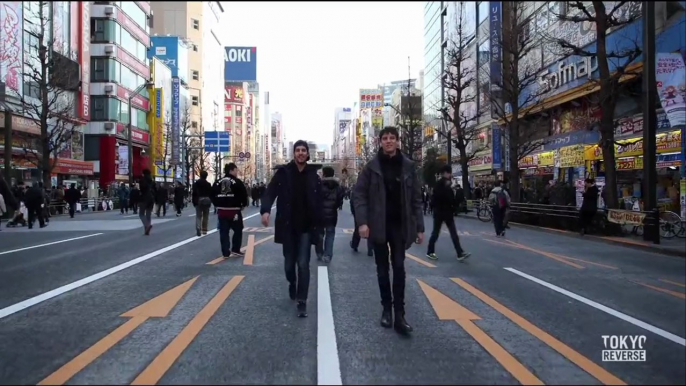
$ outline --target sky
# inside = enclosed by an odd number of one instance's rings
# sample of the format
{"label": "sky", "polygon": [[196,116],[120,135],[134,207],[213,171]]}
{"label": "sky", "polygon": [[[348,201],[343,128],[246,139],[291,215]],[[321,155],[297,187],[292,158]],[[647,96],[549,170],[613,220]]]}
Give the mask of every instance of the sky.
{"label": "sky", "polygon": [[225,12],[223,43],[227,46],[255,46],[257,50],[257,79],[263,99],[265,91],[270,91],[270,112],[280,112],[283,117],[283,125],[288,143],[300,139],[310,140],[318,144],[331,144],[333,139],[334,111],[335,107],[352,107],[359,97],[359,88],[373,88],[390,81],[408,79],[408,55],[410,59],[410,74],[415,79],[423,68],[423,10],[424,2],[222,2]]}

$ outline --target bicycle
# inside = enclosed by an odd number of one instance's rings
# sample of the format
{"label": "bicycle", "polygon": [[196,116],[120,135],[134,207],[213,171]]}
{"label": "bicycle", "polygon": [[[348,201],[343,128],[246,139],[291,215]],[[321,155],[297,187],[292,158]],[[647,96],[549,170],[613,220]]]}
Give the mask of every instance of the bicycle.
{"label": "bicycle", "polygon": [[480,221],[485,222],[491,222],[493,217],[492,210],[492,208],[488,204],[487,200],[481,200],[478,205],[477,210],[477,217]]}

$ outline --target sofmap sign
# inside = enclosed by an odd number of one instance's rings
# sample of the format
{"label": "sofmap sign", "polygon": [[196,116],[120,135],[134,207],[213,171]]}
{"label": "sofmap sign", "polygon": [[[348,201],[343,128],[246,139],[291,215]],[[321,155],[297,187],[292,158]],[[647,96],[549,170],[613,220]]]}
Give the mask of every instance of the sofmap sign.
{"label": "sofmap sign", "polygon": [[547,151],[559,149],[563,147],[574,145],[592,143],[597,143],[600,138],[600,133],[597,131],[592,131],[581,130],[547,138],[543,145],[543,150]]}
{"label": "sofmap sign", "polygon": [[541,92],[548,92],[562,87],[565,85],[578,79],[585,79],[584,81],[592,80],[592,75],[598,68],[598,58],[594,56],[592,57],[586,57],[582,58],[578,61],[574,61],[567,59],[558,62],[555,67],[544,70],[538,80],[539,86]]}
{"label": "sofmap sign", "polygon": [[257,59],[256,47],[225,47],[225,53],[224,57],[225,63],[225,81],[242,81],[253,82],[257,81],[256,72],[256,57]]}
{"label": "sofmap sign", "polygon": [[175,165],[179,162],[179,146],[180,124],[180,80],[177,76],[172,79],[172,148],[171,163]]}

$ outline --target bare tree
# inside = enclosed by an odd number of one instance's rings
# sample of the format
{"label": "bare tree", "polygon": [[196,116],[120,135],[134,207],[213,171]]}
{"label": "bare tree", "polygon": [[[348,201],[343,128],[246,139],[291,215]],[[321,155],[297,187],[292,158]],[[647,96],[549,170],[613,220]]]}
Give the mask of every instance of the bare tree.
{"label": "bare tree", "polygon": [[[462,171],[462,186],[469,186],[469,162],[480,152],[489,147],[479,142],[479,135],[481,131],[477,129],[477,124],[480,117],[485,113],[477,109],[477,64],[474,58],[476,33],[466,20],[466,6],[464,2],[459,2],[455,14],[455,31],[451,33],[446,53],[445,72],[440,76],[445,93],[446,107],[437,109],[441,112],[444,125],[436,129],[440,136],[446,139],[449,145],[459,150],[459,160]],[[470,199],[471,190],[466,188],[465,193]],[[452,164],[452,160],[448,158],[448,164]],[[450,150],[447,157],[452,158]]]}
{"label": "bare tree", "polygon": [[187,106],[180,121],[180,130],[184,139],[184,143],[182,144],[186,150],[182,161],[186,179],[186,185],[190,187],[191,179],[191,171],[195,170],[194,166],[198,158],[199,150],[198,148],[202,146],[202,139],[195,137],[189,137],[192,135],[196,135],[196,133],[192,131],[192,124],[190,112],[190,108]]}
{"label": "bare tree", "polygon": [[[502,30],[497,39],[491,38],[490,48],[500,47],[500,55],[490,57],[491,64],[502,70],[500,76],[490,76],[489,72],[480,70],[478,77],[481,113],[485,113],[490,109],[493,117],[499,120],[505,130],[502,130],[503,139],[509,151],[509,187],[513,201],[519,201],[520,190],[519,161],[541,147],[548,132],[543,132],[538,128],[549,126],[549,121],[539,114],[540,110],[536,110],[542,93],[537,84],[542,71],[540,59],[542,55],[540,41],[529,30],[530,19],[525,12],[532,3],[522,2],[502,2]],[[490,56],[488,52],[479,52],[478,62]],[[492,82],[488,88],[488,76]],[[484,101],[490,102],[485,106]]]}
{"label": "bare tree", "polygon": [[[591,87],[597,86],[599,91],[588,99],[600,109],[599,131],[601,136],[600,145],[604,159],[606,185],[611,187],[617,185],[615,158],[615,129],[618,124],[615,120],[615,107],[619,98],[627,90],[621,80],[628,75],[639,75],[640,71],[628,71],[628,66],[643,54],[640,43],[636,38],[632,43],[630,38],[625,38],[625,44],[617,45],[614,49],[607,47],[607,37],[611,32],[636,21],[641,15],[641,2],[633,1],[617,1],[613,2],[593,1],[591,6],[588,2],[576,1],[567,2],[570,11],[565,14],[559,13],[555,14],[560,23],[591,23],[596,33],[595,50],[591,51],[584,45],[567,38],[554,35],[545,38],[558,44],[562,56],[575,55],[588,58],[588,64],[593,57],[597,58],[598,69],[600,74],[598,80],[591,82]],[[619,208],[619,201],[616,189],[606,189],[605,203],[611,208]],[[615,70],[609,69],[612,64]]]}
{"label": "bare tree", "polygon": [[75,115],[76,111],[75,104],[76,92],[80,86],[78,66],[70,66],[71,60],[66,56],[72,56],[71,52],[64,55],[66,49],[61,42],[56,42],[52,36],[52,2],[29,2],[30,6],[24,8],[26,14],[24,20],[25,31],[24,48],[23,94],[18,97],[25,114],[35,119],[40,125],[40,136],[37,144],[30,140],[22,146],[27,160],[41,170],[43,184],[49,187],[51,183],[51,174],[56,164],[58,155],[72,140],[72,135],[76,129]]}
{"label": "bare tree", "polygon": [[360,147],[360,153],[358,156],[362,163],[364,165],[373,159],[377,153],[379,148],[378,139],[378,135],[370,135],[364,142]]}
{"label": "bare tree", "polygon": [[[402,91],[399,110],[394,107],[399,118],[397,125],[400,127],[401,150],[412,160],[421,160],[423,132],[422,96],[415,93],[411,84],[411,79],[409,76],[407,85],[402,87]],[[422,165],[417,163],[418,167]]]}
{"label": "bare tree", "polygon": [[164,124],[163,124],[161,132],[156,134],[162,137],[157,140],[155,145],[157,148],[155,152],[159,161],[156,160],[156,165],[163,173],[163,180],[166,185],[167,181],[167,176],[174,166],[171,162],[170,158],[172,153],[172,136],[173,132],[171,118],[171,114],[167,112]]}

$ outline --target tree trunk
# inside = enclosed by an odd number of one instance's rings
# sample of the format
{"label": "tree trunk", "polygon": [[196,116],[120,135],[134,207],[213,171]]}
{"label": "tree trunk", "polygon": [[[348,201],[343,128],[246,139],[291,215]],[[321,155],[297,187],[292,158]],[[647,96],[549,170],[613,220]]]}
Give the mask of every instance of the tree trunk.
{"label": "tree trunk", "polygon": [[509,184],[509,191],[512,202],[519,202],[520,198],[520,181],[519,174],[520,174],[518,165],[519,159],[520,148],[519,144],[520,140],[519,129],[519,123],[517,117],[518,111],[514,111],[512,120],[509,126],[509,142],[508,142],[510,157],[510,169],[509,174],[507,177]]}
{"label": "tree trunk", "polygon": [[603,157],[603,161],[605,170],[605,204],[608,208],[615,209],[619,209],[619,201],[617,188],[617,179],[615,161],[614,130],[613,114],[607,114],[604,112],[606,107],[604,105],[601,120],[601,145]]}
{"label": "tree trunk", "polygon": [[465,197],[466,200],[470,200],[472,196],[472,191],[469,184],[469,166],[466,157],[460,156],[460,161],[462,173],[462,185]]}

